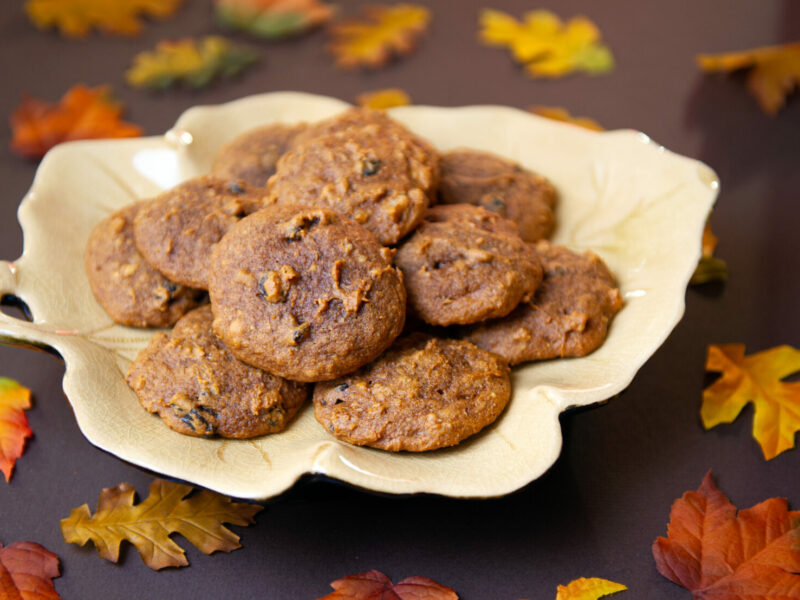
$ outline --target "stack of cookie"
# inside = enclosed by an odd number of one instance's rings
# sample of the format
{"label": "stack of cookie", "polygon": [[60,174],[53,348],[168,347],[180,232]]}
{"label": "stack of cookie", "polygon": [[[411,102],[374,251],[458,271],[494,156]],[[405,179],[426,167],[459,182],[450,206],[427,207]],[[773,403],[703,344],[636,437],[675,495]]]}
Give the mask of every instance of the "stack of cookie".
{"label": "stack of cookie", "polygon": [[274,125],[248,132],[221,149],[210,175],[188,181],[152,200],[127,207],[100,223],[91,235],[84,260],[95,297],[116,322],[137,327],[176,327],[169,333],[158,333],[130,366],[126,379],[148,411],[158,413],[169,427],[188,435],[244,438],[282,431],[313,390],[316,419],[340,440],[389,450],[423,451],[454,445],[498,418],[511,396],[509,365],[531,360],[585,355],[601,344],[621,300],[612,275],[596,254],[578,254],[545,241],[554,228],[555,189],[544,178],[502,158],[468,149],[439,155],[433,147],[381,112],[353,108],[338,117],[310,125]]}

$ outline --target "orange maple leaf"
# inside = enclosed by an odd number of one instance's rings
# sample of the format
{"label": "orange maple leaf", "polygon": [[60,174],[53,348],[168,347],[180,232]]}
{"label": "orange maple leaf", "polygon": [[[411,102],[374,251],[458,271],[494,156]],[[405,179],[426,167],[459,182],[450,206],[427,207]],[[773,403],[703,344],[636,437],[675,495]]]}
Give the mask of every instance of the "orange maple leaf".
{"label": "orange maple leaf", "polygon": [[383,110],[394,107],[410,105],[412,101],[410,97],[404,90],[397,88],[387,88],[363,93],[357,96],[355,100],[358,106],[379,110]]}
{"label": "orange maple leaf", "polygon": [[349,576],[335,581],[329,584],[336,590],[318,600],[458,600],[458,596],[452,589],[442,585],[427,577],[410,577],[396,584],[392,584],[391,580],[384,574],[376,570]]}
{"label": "orange maple leaf", "polygon": [[130,36],[140,34],[142,27],[140,16],[155,18],[166,18],[175,12],[183,0],[26,0],[25,9],[31,21],[40,29],[58,28],[63,36],[74,38],[85,38],[93,27],[97,27],[106,33]]}
{"label": "orange maple leaf", "polygon": [[140,127],[120,120],[123,109],[121,105],[113,100],[107,86],[91,88],[79,84],[71,88],[57,104],[51,104],[32,97],[25,97],[11,117],[10,122],[13,135],[10,145],[13,151],[23,156],[31,158],[40,158],[51,148],[61,142],[84,139],[137,137],[143,133]]}
{"label": "orange maple leaf", "polygon": [[725,281],[727,278],[727,265],[724,260],[713,256],[719,239],[716,236],[712,231],[709,223],[707,220],[702,237],[702,255],[694,273],[691,278],[690,283],[692,285],[702,284],[711,281]]}
{"label": "orange maple leaf", "polygon": [[732,422],[748,402],[754,403],[753,437],[760,443],[764,457],[768,460],[793,447],[795,434],[800,428],[800,382],[781,382],[782,379],[800,370],[800,350],[784,345],[746,357],[744,344],[709,345],[706,366],[706,370],[721,372],[721,378],[704,390],[701,411],[703,426],[708,429],[720,424]]}
{"label": "orange maple leaf", "polygon": [[695,600],[731,600],[779,598],[785,599],[800,598],[800,511],[789,512],[785,499],[771,498],[751,508],[739,511],[715,485],[709,471],[697,492],[687,492],[672,505],[667,538],[659,537],[651,547],[660,574],[691,591]]}
{"label": "orange maple leaf", "polygon": [[26,439],[31,437],[33,433],[29,426],[24,410],[31,408],[30,391],[13,380],[0,376],[0,470],[5,476],[6,481],[10,480],[16,460],[22,455]]}
{"label": "orange maple leaf", "polygon": [[572,116],[564,107],[550,106],[542,106],[536,105],[528,108],[528,111],[534,114],[554,120],[571,124],[595,131],[605,131],[604,127],[592,119],[587,117],[578,117]]}
{"label": "orange maple leaf", "polygon": [[365,18],[361,20],[347,20],[334,24],[330,29],[332,40],[328,50],[335,55],[337,66],[348,68],[384,66],[394,56],[407,54],[415,48],[417,40],[427,28],[431,18],[430,12],[426,7],[410,4],[398,4],[391,6],[371,6],[364,9]]}
{"label": "orange maple leaf", "polygon": [[59,560],[57,556],[40,545],[32,542],[17,542],[5,548],[0,542],[0,598],[12,600],[61,600],[51,579],[59,577]]}
{"label": "orange maple leaf", "polygon": [[756,48],[739,52],[716,54],[702,54],[697,56],[697,61],[701,69],[707,72],[730,72],[742,69],[751,69],[747,77],[747,87],[756,98],[764,112],[774,117],[784,105],[788,96],[800,83],[800,41],[782,45]]}

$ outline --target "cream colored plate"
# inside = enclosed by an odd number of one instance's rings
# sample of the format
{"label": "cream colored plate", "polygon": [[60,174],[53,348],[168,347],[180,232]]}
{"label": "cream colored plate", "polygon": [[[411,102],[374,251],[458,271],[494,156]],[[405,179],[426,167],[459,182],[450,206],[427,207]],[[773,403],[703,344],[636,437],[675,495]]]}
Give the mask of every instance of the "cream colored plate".
{"label": "cream colored plate", "polygon": [[371,490],[393,493],[428,492],[452,496],[485,497],[506,494],[539,477],[556,460],[562,444],[558,415],[567,408],[601,402],[624,389],[640,367],[662,343],[683,314],[685,288],[699,257],[702,228],[719,189],[715,174],[705,164],[671,153],[636,131],[592,132],[509,108],[489,106],[446,108],[416,106],[393,109],[391,115],[444,150],[465,146],[491,151],[511,158],[549,177],[559,190],[558,227],[553,240],[580,251],[590,248],[600,254],[617,276],[625,302],[604,345],[588,357],[530,364],[513,370],[514,395],[498,423],[454,448],[423,454],[394,454],[336,442],[316,421],[308,405],[284,433],[247,441],[206,440],[176,434],[142,408],[122,377],[129,363],[153,333],[113,324],[94,299],[83,269],[82,252],[90,231],[98,221],[120,207],[208,171],[219,145],[251,127],[272,122],[314,121],[342,111],[347,105],[339,100],[299,93],[270,93],[212,107],[197,107],[186,112],[166,136],[126,140],[75,142],[56,147],[42,161],[32,187],[18,211],[25,238],[24,255],[14,263],[0,263],[0,295],[17,295],[29,305],[35,320],[29,324],[0,314],[0,339],[13,343],[32,343],[56,348],[66,362],[64,388],[82,432],[91,443],[134,464],[240,498],[263,499],[283,492],[303,473],[323,474]]}

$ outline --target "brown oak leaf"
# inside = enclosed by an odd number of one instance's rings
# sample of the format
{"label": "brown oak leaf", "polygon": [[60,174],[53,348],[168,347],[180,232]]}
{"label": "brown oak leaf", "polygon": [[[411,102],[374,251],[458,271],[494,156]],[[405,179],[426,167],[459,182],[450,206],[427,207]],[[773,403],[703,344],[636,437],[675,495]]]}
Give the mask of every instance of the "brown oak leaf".
{"label": "brown oak leaf", "polygon": [[372,570],[367,572],[349,576],[335,581],[329,584],[336,590],[318,600],[458,600],[458,596],[452,589],[442,585],[427,577],[410,577],[396,584],[392,584],[391,580],[384,574],[376,570]]}
{"label": "brown oak leaf", "polygon": [[220,551],[229,552],[240,547],[238,536],[221,524],[226,523],[245,526],[254,523],[253,516],[262,510],[262,506],[246,503],[233,503],[230,499],[210,491],[202,490],[187,498],[193,487],[156,478],[151,484],[149,498],[134,506],[135,489],[128,484],[122,483],[112,488],[104,488],[100,495],[96,512],[93,516],[86,504],[72,510],[71,515],[60,522],[65,542],[83,545],[91,540],[97,548],[100,556],[112,562],[118,562],[120,545],[124,538],[135,546],[146,565],[155,570],[167,567],[189,565],[183,550],[168,535],[178,532],[205,554]]}
{"label": "brown oak leaf", "polygon": [[738,510],[715,485],[709,471],[697,492],[685,492],[672,506],[667,538],[659,537],[651,547],[659,573],[692,592],[694,600],[743,600],[776,599],[787,600],[800,598],[800,511],[789,511],[785,499],[771,498],[751,508]]}
{"label": "brown oak leaf", "polygon": [[13,380],[0,376],[0,470],[4,474],[6,481],[10,480],[16,461],[23,453],[26,439],[32,436],[33,432],[30,428],[24,410],[31,408],[30,391]]}
{"label": "brown oak leaf", "polygon": [[123,109],[121,105],[114,101],[107,86],[89,88],[83,85],[76,85],[69,90],[57,104],[51,104],[32,97],[26,97],[12,114],[10,121],[13,136],[10,144],[13,151],[27,158],[40,158],[52,147],[62,142],[85,139],[138,137],[142,134],[141,127],[120,120]]}
{"label": "brown oak leaf", "polygon": [[0,598],[7,600],[60,600],[60,595],[56,592],[52,579],[60,576],[58,556],[34,542],[18,542],[5,547],[0,542]]}

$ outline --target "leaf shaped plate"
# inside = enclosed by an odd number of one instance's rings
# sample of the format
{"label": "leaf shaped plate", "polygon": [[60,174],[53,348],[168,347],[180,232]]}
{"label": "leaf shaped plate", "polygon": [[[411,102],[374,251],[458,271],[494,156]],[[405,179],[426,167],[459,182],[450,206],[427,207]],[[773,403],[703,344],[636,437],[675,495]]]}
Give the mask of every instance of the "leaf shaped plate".
{"label": "leaf shaped plate", "polygon": [[392,109],[391,115],[445,151],[457,147],[479,148],[506,156],[550,178],[561,194],[554,240],[577,250],[592,249],[602,256],[617,277],[626,305],[613,322],[606,344],[588,357],[532,363],[513,370],[514,397],[497,423],[456,447],[423,454],[393,453],[348,445],[334,439],[315,421],[311,407],[305,407],[284,433],[243,441],[192,438],[170,431],[159,418],[144,411],[123,379],[128,363],[148,341],[153,332],[115,325],[95,301],[83,269],[82,253],[89,233],[97,222],[123,205],[151,196],[188,178],[208,171],[219,146],[249,128],[272,122],[315,121],[335,114],[349,106],[337,99],[283,91],[250,97],[218,106],[192,108],[165,136],[125,140],[76,142],[60,145],[46,155],[18,212],[25,238],[24,254],[15,263],[0,262],[0,295],[16,295],[28,304],[34,318],[32,324],[0,314],[0,341],[53,347],[66,361],[64,388],[82,432],[91,443],[132,463],[236,497],[262,499],[281,493],[305,473],[322,474],[367,489],[391,493],[427,492],[461,497],[486,497],[506,494],[542,475],[556,459],[562,445],[558,414],[570,407],[602,402],[625,388],[682,317],[686,286],[700,256],[701,233],[719,186],[714,172],[702,163],[671,153],[636,131],[592,132],[507,107],[485,106],[450,108],[415,106]]}

